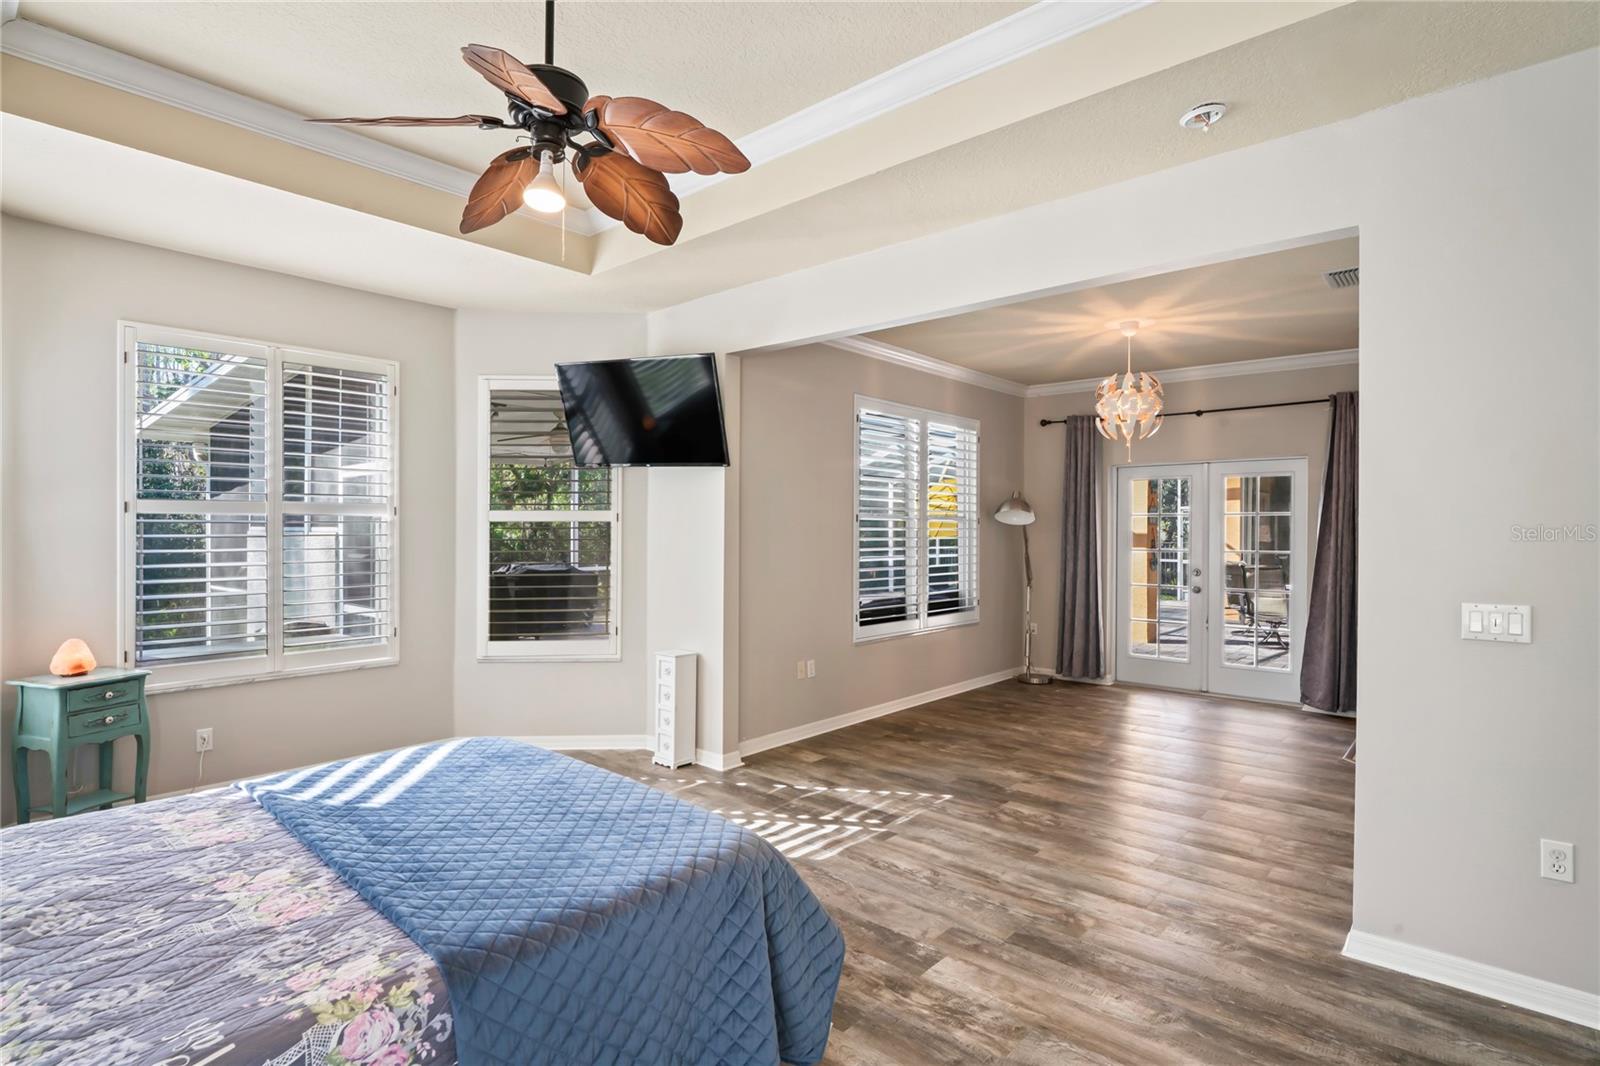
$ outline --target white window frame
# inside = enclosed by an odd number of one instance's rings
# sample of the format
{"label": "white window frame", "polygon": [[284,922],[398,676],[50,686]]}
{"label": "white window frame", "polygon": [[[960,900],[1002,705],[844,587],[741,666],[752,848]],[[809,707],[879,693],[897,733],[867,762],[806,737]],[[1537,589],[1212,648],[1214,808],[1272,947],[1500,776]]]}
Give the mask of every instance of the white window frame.
{"label": "white window frame", "polygon": [[[981,501],[981,421],[945,412],[906,405],[859,394],[854,397],[852,422],[851,546],[852,580],[851,622],[853,643],[861,644],[976,624],[980,621],[981,507],[973,523],[974,546],[971,579],[972,609],[929,617],[927,541],[928,515],[928,421],[969,430],[975,435],[972,498]],[[917,596],[919,607],[917,618],[864,626],[860,623],[860,518],[859,497],[860,475],[860,419],[863,409],[919,421],[917,466],[920,489],[913,521],[920,547]]]}
{"label": "white window frame", "polygon": [[[622,471],[618,468],[611,468],[611,509],[562,511],[490,510],[490,396],[498,390],[541,390],[559,393],[558,378],[548,375],[517,376],[487,375],[479,377],[475,430],[477,441],[477,461],[474,468],[476,511],[474,530],[477,561],[473,577],[476,603],[475,620],[478,662],[614,662],[622,659],[621,609],[622,601]],[[609,639],[602,641],[587,639],[520,641],[490,641],[489,636],[489,527],[495,522],[572,522],[609,522],[611,527]]]}
{"label": "white window frame", "polygon": [[[394,665],[399,662],[399,472],[400,468],[398,362],[138,322],[122,320],[117,323],[118,399],[118,642],[123,666],[151,670],[147,691],[171,691]],[[138,340],[267,359],[267,499],[218,507],[211,501],[139,500],[133,416],[137,391],[135,349]],[[267,527],[267,654],[195,662],[136,664],[137,517],[147,513],[207,513],[264,515]],[[387,375],[389,390],[390,479],[387,503],[307,503],[283,500],[282,363],[287,361]],[[389,633],[383,643],[315,651],[285,650],[283,636],[283,518],[286,512],[380,517],[387,520]]]}

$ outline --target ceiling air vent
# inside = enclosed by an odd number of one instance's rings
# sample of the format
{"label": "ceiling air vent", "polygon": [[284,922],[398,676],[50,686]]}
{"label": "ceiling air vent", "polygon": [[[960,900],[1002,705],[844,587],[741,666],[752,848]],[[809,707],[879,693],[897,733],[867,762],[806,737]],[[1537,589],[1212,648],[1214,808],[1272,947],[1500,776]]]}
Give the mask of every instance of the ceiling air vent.
{"label": "ceiling air vent", "polygon": [[1326,282],[1330,288],[1337,289],[1356,287],[1359,283],[1359,267],[1341,269],[1325,272],[1324,277]]}

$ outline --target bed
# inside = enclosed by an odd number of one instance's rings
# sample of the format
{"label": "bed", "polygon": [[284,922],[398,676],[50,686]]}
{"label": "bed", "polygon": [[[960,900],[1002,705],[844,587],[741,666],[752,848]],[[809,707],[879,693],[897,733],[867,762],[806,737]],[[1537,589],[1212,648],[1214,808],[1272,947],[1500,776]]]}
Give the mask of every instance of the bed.
{"label": "bed", "polygon": [[4,830],[0,837],[4,914],[0,950],[0,1060],[36,1063],[318,1066],[585,1064],[814,1063],[822,1056],[844,954],[838,929],[784,858],[754,834],[630,779],[516,741],[480,737],[404,749],[265,778],[227,789]]}

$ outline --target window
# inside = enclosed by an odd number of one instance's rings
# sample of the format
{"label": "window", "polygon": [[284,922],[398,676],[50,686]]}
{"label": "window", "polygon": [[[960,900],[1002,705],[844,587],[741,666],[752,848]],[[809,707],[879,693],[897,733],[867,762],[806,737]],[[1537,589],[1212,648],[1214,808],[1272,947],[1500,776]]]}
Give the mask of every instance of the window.
{"label": "window", "polygon": [[122,426],[124,485],[121,640],[124,663],[154,670],[152,687],[175,687],[391,663],[398,655],[393,575],[396,507],[394,487],[396,366],[390,362],[292,349],[141,325],[122,324]]}
{"label": "window", "polygon": [[560,395],[553,378],[480,378],[478,633],[480,659],[613,660],[620,657],[620,480],[616,469],[575,467]]}
{"label": "window", "polygon": [[978,617],[978,422],[968,419],[856,397],[855,575],[855,637],[858,641],[976,621]]}

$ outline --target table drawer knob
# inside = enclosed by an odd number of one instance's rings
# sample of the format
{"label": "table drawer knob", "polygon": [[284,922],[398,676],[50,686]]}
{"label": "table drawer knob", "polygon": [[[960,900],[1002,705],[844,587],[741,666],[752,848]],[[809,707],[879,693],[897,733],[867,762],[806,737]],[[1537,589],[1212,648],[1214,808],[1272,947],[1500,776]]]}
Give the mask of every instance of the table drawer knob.
{"label": "table drawer knob", "polygon": [[120,694],[115,690],[109,690],[103,694],[103,698],[108,701],[116,698]]}
{"label": "table drawer knob", "polygon": [[107,715],[103,720],[102,724],[107,725],[114,724],[117,720],[117,716],[111,715]]}

